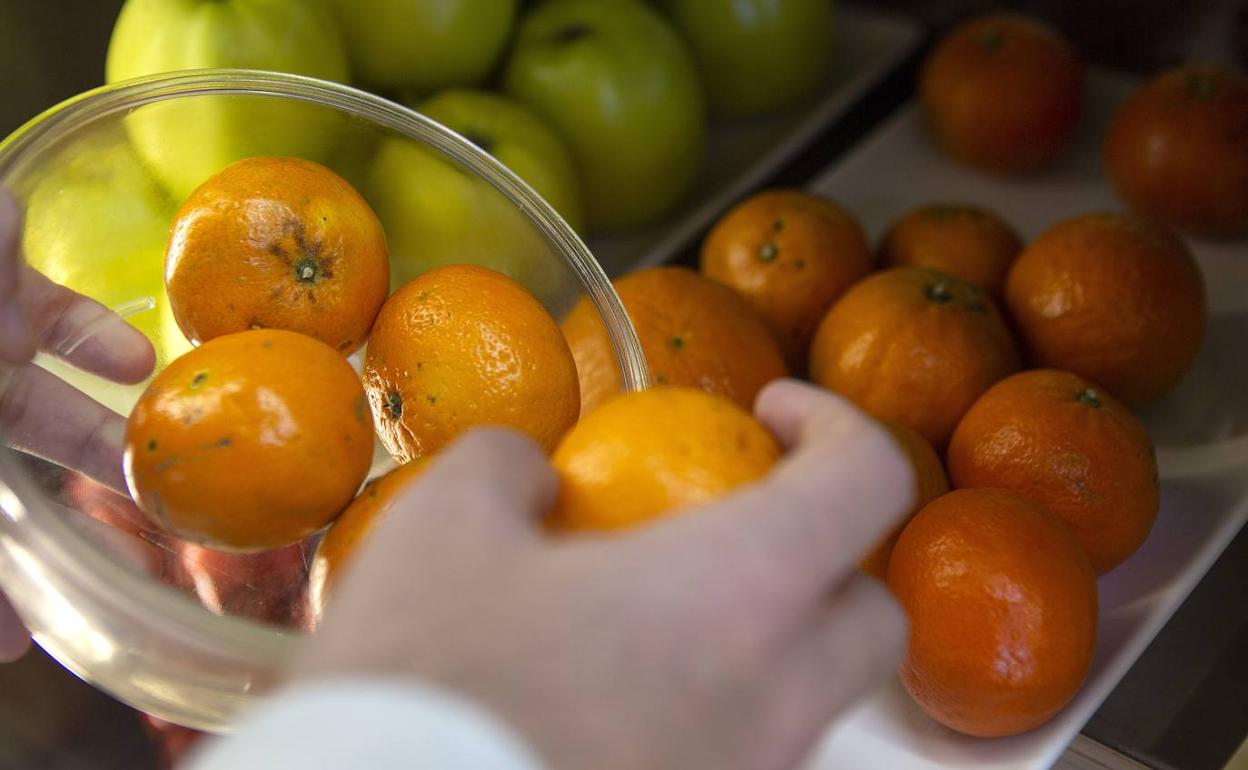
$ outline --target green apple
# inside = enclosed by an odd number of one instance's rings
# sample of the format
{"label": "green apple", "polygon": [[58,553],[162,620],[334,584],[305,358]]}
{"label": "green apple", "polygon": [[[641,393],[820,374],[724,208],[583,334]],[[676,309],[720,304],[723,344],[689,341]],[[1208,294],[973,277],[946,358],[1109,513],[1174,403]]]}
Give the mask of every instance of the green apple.
{"label": "green apple", "polygon": [[488,76],[501,54],[510,34],[516,11],[517,0],[333,0],[341,28],[344,32],[353,69],[359,79],[371,86],[387,89],[426,93],[446,87],[479,84]]}
{"label": "green apple", "polygon": [[413,106],[419,112],[460,134],[491,155],[527,183],[553,207],[573,229],[580,229],[583,217],[580,184],[571,155],[557,134],[529,109],[503,96],[476,90],[451,89]]}
{"label": "green apple", "polygon": [[447,264],[470,263],[491,267],[516,279],[549,306],[574,293],[570,273],[555,256],[544,237],[528,219],[495,188],[434,149],[397,135],[382,142],[362,191],[384,226],[390,257],[392,286],[396,288],[431,268]]}
{"label": "green apple", "polygon": [[787,106],[811,95],[826,78],[833,46],[833,0],[659,0],[659,4],[689,41],[700,66],[712,108],[719,112],[733,114],[763,113]]}
{"label": "green apple", "polygon": [[[54,281],[86,295],[123,314],[129,322],[149,337],[156,350],[159,367],[191,348],[173,318],[164,286],[163,267],[165,247],[176,204],[149,174],[128,142],[121,126],[116,124],[67,145],[42,166],[39,178],[26,193],[26,222],[22,246],[27,263]],[[116,411],[126,413],[144,387],[118,385],[77,370],[55,358],[40,355],[38,363]]]}
{"label": "green apple", "polygon": [[[325,0],[127,0],[116,22],[108,50],[106,73],[109,83],[161,72],[210,67],[247,68],[285,72],[345,82],[349,75],[345,49]],[[287,100],[241,94],[207,94],[148,104],[137,109],[125,119],[139,153],[178,199],[184,197],[207,178],[235,160],[256,155],[290,155],[320,160],[329,150],[346,118],[328,108]]]}
{"label": "green apple", "polygon": [[552,0],[535,8],[522,21],[515,48],[504,69],[505,92],[535,110],[560,133],[571,148],[584,189],[590,228],[617,230],[653,223],[683,201],[697,179],[703,160],[706,128],[704,99],[693,59],[680,37],[658,13],[638,0]]}

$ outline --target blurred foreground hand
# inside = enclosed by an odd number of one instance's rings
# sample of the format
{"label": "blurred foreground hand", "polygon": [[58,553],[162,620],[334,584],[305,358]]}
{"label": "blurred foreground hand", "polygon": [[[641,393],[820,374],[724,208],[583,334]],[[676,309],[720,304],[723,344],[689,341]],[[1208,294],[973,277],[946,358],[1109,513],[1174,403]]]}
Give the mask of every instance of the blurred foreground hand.
{"label": "blurred foreground hand", "polygon": [[490,710],[524,737],[550,768],[770,770],[791,767],[805,755],[831,720],[892,674],[902,656],[906,637],[904,616],[884,587],[854,569],[858,561],[911,505],[911,468],[885,431],[839,398],[806,385],[780,381],[763,391],[756,414],[789,450],[770,477],[723,500],[620,535],[553,539],[541,531],[537,519],[553,505],[558,482],[539,447],[516,433],[480,430],[463,437],[414,482],[344,573],[318,633],[308,641],[294,673],[295,679],[406,677],[460,695]]}

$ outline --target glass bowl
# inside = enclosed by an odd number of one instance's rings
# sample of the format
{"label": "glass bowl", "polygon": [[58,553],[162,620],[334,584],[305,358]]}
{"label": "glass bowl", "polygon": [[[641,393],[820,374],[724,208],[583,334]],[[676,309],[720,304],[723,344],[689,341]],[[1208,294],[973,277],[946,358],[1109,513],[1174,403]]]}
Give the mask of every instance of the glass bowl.
{"label": "glass bowl", "polygon": [[[525,284],[557,319],[584,297],[596,307],[614,345],[623,390],[643,388],[648,377],[638,340],[608,279],[579,238],[537,194],[476,145],[410,110],[347,86],[294,76],[241,70],[203,70],[142,79],[100,88],[65,102],[34,119],[0,144],[0,179],[27,207],[23,247],[29,265],[114,309],[149,336],[158,351],[157,371],[190,347],[169,312],[163,277],[163,254],[172,217],[184,195],[234,159],[259,155],[292,155],[322,162],[356,185],[386,225],[395,285],[438,263],[473,262],[498,269]],[[246,557],[198,549],[152,527],[130,501],[83,476],[11,450],[0,458],[0,580],[41,646],[73,672],[146,713],[200,729],[226,730],[242,706],[277,682],[299,634],[308,628],[307,565],[313,543]],[[117,386],[69,367],[58,359],[41,356],[34,365],[43,366],[122,415],[127,414],[145,386]],[[389,468],[385,451],[377,451],[372,475]]]}

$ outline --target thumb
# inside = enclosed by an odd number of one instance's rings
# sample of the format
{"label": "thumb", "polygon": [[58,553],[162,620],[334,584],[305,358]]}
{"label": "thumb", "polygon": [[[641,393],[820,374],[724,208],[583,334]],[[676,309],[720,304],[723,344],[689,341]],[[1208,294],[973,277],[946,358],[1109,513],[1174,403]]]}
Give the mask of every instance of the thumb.
{"label": "thumb", "polygon": [[350,568],[334,588],[334,595],[306,657],[304,675],[357,670],[362,666],[384,671],[389,663],[402,670],[405,665],[392,659],[397,653],[384,638],[369,639],[365,645],[373,652],[361,651],[358,629],[387,625],[395,635],[410,634],[411,618],[396,625],[385,618],[404,617],[405,608],[443,606],[437,596],[451,586],[471,585],[472,580],[496,580],[498,566],[515,548],[538,541],[535,519],[553,504],[558,481],[542,450],[531,440],[511,430],[485,429],[470,432],[446,448],[400,495],[351,559]]}
{"label": "thumb", "polygon": [[479,538],[484,535],[507,538],[531,538],[537,535],[536,521],[553,505],[557,490],[557,478],[543,451],[533,440],[515,431],[501,428],[484,428],[470,431],[447,447],[395,503],[391,513],[379,528],[383,538],[401,541],[413,538]]}

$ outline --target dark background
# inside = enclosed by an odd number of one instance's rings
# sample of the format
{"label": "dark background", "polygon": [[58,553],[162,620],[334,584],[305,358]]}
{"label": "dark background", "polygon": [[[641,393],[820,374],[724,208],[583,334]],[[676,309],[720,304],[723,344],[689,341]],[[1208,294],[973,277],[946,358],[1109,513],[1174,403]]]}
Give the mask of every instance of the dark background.
{"label": "dark background", "polygon": [[[1045,17],[1064,31],[1092,62],[1144,72],[1187,58],[1248,61],[1245,3],[1241,0],[1026,0],[1004,3],[988,3],[971,0],[877,0],[869,5],[913,15],[937,29],[968,13],[989,8],[1011,7]],[[5,135],[39,112],[70,96],[102,84],[107,39],[122,0],[0,0],[0,81],[3,85],[3,97],[0,101],[0,135]]]}
{"label": "dark background", "polygon": [[[1244,591],[1248,586],[1248,535],[1245,531],[1236,540],[1086,728],[1087,735],[1152,767],[1212,770],[1222,767],[1248,731],[1248,612]],[[881,0],[871,5],[916,16],[935,32],[969,12],[1006,5],[1047,18],[1073,40],[1090,62],[1146,74],[1186,58],[1248,65],[1248,3],[1243,0],[1041,0],[996,4],[958,0]],[[37,650],[17,665],[0,667],[0,770],[147,769],[159,766],[134,714],[71,676]],[[0,138],[60,100],[101,84],[108,37],[121,0],[0,0]],[[808,153],[780,172],[776,181],[800,185],[910,93],[914,63],[899,73],[866,98],[818,154]]]}

